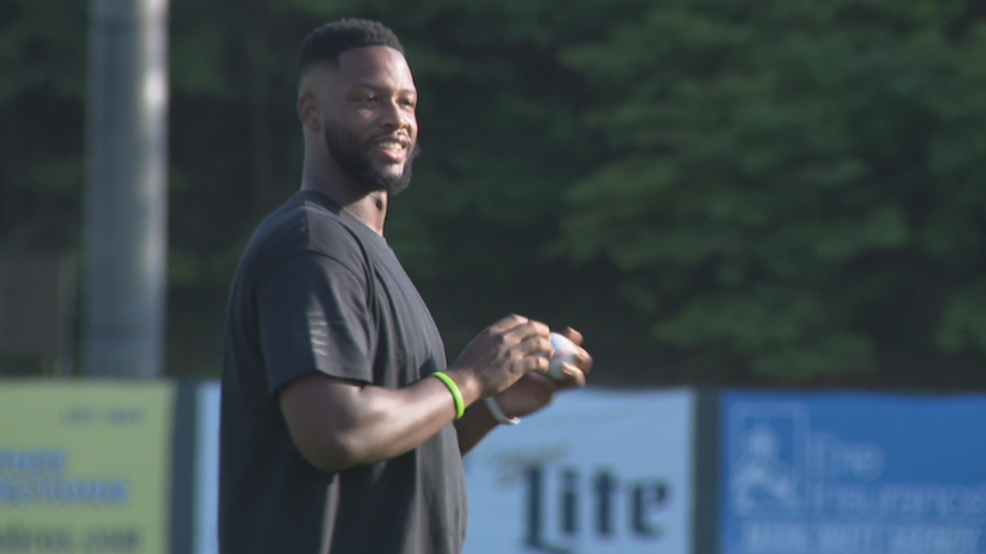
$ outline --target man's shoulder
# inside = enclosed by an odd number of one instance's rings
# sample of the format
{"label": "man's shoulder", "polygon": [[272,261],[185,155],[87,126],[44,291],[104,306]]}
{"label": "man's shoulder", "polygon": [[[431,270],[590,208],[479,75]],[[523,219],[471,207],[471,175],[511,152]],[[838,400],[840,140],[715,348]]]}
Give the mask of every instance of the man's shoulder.
{"label": "man's shoulder", "polygon": [[348,252],[360,251],[362,239],[353,224],[338,207],[325,198],[320,198],[314,194],[298,193],[265,219],[258,228],[251,240],[251,250],[268,251],[272,254],[291,255],[299,252],[306,251],[338,257],[343,256]]}

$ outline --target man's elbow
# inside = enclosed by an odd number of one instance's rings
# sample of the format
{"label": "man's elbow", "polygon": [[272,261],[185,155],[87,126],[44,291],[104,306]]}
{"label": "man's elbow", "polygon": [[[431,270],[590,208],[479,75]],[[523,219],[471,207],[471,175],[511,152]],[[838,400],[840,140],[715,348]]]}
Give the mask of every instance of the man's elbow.
{"label": "man's elbow", "polygon": [[301,455],[310,465],[325,473],[334,473],[373,461],[366,448],[361,447],[361,441],[341,433],[330,437],[323,437],[318,439],[294,437],[295,445]]}

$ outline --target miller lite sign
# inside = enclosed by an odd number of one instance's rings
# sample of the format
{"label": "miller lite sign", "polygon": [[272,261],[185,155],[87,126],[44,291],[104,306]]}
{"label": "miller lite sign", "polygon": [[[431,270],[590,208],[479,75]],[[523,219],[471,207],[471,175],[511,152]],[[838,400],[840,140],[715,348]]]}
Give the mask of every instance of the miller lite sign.
{"label": "miller lite sign", "polygon": [[691,554],[692,546],[694,419],[696,397],[692,391],[677,389],[654,391],[577,391],[560,394],[552,406],[538,414],[525,418],[520,426],[499,428],[465,458],[470,502],[470,515],[466,554],[596,554]]}

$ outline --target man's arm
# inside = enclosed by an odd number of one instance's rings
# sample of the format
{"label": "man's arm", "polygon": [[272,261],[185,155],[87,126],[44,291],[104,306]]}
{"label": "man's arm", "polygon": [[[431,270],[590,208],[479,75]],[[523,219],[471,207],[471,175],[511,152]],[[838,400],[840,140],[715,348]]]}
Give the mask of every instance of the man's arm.
{"label": "man's arm", "polygon": [[[320,373],[310,373],[286,385],[279,394],[281,408],[294,443],[308,462],[325,472],[334,472],[354,466],[396,457],[413,449],[433,436],[455,419],[456,412],[453,397],[442,382],[434,378],[426,378],[410,386],[395,390],[337,379]],[[478,398],[479,388],[474,379],[448,372],[458,385],[466,402],[472,403]]]}
{"label": "man's arm", "polygon": [[479,402],[470,406],[460,420],[455,422],[460,452],[463,457],[493,430],[499,425],[483,403]]}
{"label": "man's arm", "polygon": [[[426,378],[409,386],[395,390],[335,378],[319,373],[309,373],[285,385],[279,393],[279,401],[291,436],[302,455],[314,466],[326,472],[334,472],[350,467],[398,456],[413,449],[433,436],[456,418],[454,400],[446,385],[436,378]],[[519,316],[509,316],[489,327],[473,340],[446,374],[456,382],[467,407],[484,397],[497,394],[530,372],[545,372],[548,361],[538,353],[550,351],[547,326]]]}

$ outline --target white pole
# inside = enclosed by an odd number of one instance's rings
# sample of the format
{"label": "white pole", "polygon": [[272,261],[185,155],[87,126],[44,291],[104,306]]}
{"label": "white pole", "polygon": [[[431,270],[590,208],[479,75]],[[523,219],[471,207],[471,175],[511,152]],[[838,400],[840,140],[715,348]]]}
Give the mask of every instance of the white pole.
{"label": "white pole", "polygon": [[85,222],[85,300],[83,316],[82,373],[91,376],[155,377],[163,374],[164,350],[167,230],[167,125],[168,91],[167,47],[168,11],[167,0],[90,0],[90,18],[87,135],[87,172]]}

